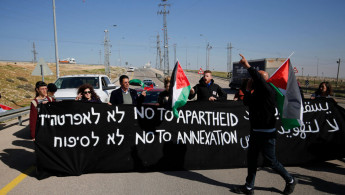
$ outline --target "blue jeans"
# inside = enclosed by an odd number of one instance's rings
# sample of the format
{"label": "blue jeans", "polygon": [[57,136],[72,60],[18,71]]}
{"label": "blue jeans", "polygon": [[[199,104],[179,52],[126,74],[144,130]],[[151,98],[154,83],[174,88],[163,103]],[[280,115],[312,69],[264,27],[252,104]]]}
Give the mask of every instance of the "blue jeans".
{"label": "blue jeans", "polygon": [[292,179],[292,177],[286,170],[283,166],[276,158],[275,150],[276,140],[275,138],[271,136],[267,136],[267,133],[259,132],[252,132],[250,138],[249,143],[249,147],[247,155],[248,173],[246,180],[246,186],[252,188],[254,187],[255,179],[257,168],[257,162],[259,153],[262,152],[263,156],[266,159],[264,160],[270,163],[270,167],[275,171],[281,176],[283,177],[286,182],[290,182]]}

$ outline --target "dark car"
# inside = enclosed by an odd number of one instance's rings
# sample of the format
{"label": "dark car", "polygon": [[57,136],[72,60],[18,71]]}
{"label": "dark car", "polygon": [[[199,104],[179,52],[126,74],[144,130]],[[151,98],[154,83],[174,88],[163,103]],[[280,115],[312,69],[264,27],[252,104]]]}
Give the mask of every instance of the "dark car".
{"label": "dark car", "polygon": [[[145,100],[143,104],[146,105],[157,105],[157,106],[159,105],[158,101],[158,97],[161,92],[165,90],[166,89],[160,88],[154,88],[146,91],[146,95]],[[134,90],[138,91],[137,92],[139,96],[140,95],[144,89],[140,88]]]}

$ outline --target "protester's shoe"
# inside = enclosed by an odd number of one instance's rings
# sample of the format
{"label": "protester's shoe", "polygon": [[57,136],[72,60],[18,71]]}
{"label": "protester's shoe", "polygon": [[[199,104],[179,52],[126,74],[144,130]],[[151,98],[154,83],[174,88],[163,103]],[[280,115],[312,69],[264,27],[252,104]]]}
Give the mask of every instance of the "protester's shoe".
{"label": "protester's shoe", "polygon": [[298,181],[296,178],[293,178],[293,182],[291,183],[286,183],[285,190],[284,188],[283,194],[285,195],[292,194],[296,185]]}
{"label": "protester's shoe", "polygon": [[235,187],[232,191],[235,193],[239,194],[254,195],[254,189],[250,189],[250,190],[245,186],[247,185],[242,185],[244,186]]}

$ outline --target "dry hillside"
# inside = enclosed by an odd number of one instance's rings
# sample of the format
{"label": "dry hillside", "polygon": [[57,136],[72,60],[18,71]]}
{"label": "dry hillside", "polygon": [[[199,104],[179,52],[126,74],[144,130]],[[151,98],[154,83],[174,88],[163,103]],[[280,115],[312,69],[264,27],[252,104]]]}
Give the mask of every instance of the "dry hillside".
{"label": "dry hillside", "polygon": [[[0,91],[1,95],[0,104],[6,105],[14,108],[18,108],[28,106],[35,95],[34,88],[36,82],[42,80],[42,76],[32,76],[31,74],[34,69],[36,64],[24,62],[0,62]],[[59,68],[60,72],[60,76],[74,74],[104,74],[104,66],[100,65],[90,65],[64,64],[60,64]],[[51,76],[45,76],[43,80],[47,83],[55,82],[56,78],[56,69],[55,64],[48,64],[49,68],[51,69],[54,74]],[[120,67],[111,67],[111,78],[113,79],[117,77],[126,70]]]}

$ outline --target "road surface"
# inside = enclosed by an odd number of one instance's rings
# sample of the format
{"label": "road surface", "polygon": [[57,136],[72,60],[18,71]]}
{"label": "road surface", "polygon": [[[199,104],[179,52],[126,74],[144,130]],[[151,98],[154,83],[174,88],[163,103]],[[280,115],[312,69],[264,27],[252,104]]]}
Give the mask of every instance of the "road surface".
{"label": "road surface", "polygon": [[[109,194],[233,194],[230,190],[234,186],[243,184],[246,176],[246,168],[211,170],[199,170],[168,172],[155,172],[143,173],[133,172],[127,173],[87,174],[79,176],[63,177],[52,177],[42,180],[35,179],[35,163],[34,144],[29,138],[28,116],[26,116],[22,126],[19,126],[17,120],[13,120],[5,123],[0,123],[0,172],[0,194]],[[345,194],[345,163],[340,160],[334,160],[301,167],[287,167],[287,170],[299,179],[299,183],[296,187],[295,194]],[[283,180],[279,175],[272,173],[270,169],[264,169],[258,170],[255,194],[281,194],[285,184]],[[145,78],[151,78],[161,87],[163,87],[163,83],[156,79],[154,73],[146,70],[135,71],[134,73],[128,73],[129,77],[142,79]],[[199,78],[198,75],[189,75],[190,81],[192,85],[196,84]],[[222,87],[226,87],[227,81],[216,80]]]}

